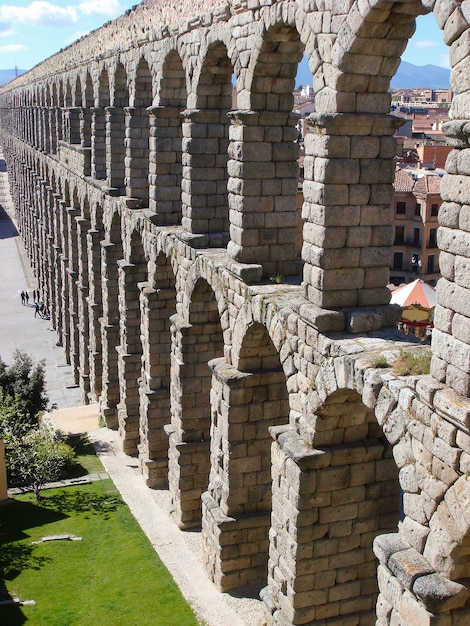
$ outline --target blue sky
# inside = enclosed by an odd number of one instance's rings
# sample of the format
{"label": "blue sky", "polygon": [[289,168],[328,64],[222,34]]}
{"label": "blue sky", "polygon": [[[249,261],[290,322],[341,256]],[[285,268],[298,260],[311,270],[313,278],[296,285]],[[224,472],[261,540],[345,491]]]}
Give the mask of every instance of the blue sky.
{"label": "blue sky", "polygon": [[[0,3],[0,69],[28,69],[65,47],[86,33],[117,17],[136,4],[139,0],[10,0],[10,3]],[[417,31],[411,40],[402,58],[407,61],[416,65],[430,64],[448,67],[447,48],[444,44],[442,34],[431,14],[417,19]]]}

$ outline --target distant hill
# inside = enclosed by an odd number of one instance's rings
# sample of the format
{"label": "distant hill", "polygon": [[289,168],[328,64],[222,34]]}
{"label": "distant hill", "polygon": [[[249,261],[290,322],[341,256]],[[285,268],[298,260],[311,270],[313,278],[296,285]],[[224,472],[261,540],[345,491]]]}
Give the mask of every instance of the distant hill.
{"label": "distant hill", "polygon": [[[418,66],[402,61],[395,76],[391,79],[391,87],[395,89],[408,89],[426,87],[433,89],[446,88],[450,88],[450,70],[439,66],[431,65]],[[312,84],[312,75],[309,68],[307,58],[304,56],[299,66],[295,84],[304,86]]]}
{"label": "distant hill", "polygon": [[15,78],[17,74],[18,76],[25,73],[28,70],[16,69],[18,70],[12,69],[7,69],[3,70],[0,70],[0,86],[5,84],[9,82]]}
{"label": "distant hill", "polygon": [[408,89],[424,87],[435,89],[448,89],[450,86],[450,69],[432,65],[417,66],[406,62],[402,60],[396,74],[391,81],[391,87],[395,89]]}

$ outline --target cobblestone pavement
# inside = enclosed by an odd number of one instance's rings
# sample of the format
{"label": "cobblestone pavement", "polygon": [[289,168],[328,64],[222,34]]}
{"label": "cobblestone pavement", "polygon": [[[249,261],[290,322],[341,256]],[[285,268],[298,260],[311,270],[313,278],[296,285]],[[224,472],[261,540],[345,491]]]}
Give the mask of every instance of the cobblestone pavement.
{"label": "cobblestone pavement", "polygon": [[[116,433],[106,428],[98,428],[98,409],[96,405],[83,406],[78,388],[73,384],[70,366],[66,363],[63,349],[56,345],[57,337],[48,320],[34,316],[31,293],[37,286],[15,223],[3,158],[0,151],[0,356],[8,365],[16,349],[26,352],[36,361],[45,359],[47,389],[51,408],[60,410],[50,412],[51,418],[61,430],[72,433],[87,431],[107,471],[138,522],[198,616],[206,626],[260,626],[266,623],[263,605],[257,598],[240,598],[227,594],[221,594],[208,579],[202,564],[202,542],[200,532],[181,532],[171,519],[169,492],[149,489],[144,483],[138,469],[137,460],[122,453]],[[20,296],[22,289],[30,292],[29,306],[22,306]]]}

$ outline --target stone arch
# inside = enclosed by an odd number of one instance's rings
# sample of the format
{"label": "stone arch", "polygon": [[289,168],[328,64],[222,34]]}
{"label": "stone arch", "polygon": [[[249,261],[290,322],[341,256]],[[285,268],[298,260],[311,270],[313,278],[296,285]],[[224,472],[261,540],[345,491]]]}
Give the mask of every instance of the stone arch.
{"label": "stone arch", "polygon": [[[273,428],[273,506],[268,583],[264,598],[274,609],[293,616],[292,623],[310,623],[327,617],[354,621],[361,616],[365,623],[375,623],[374,609],[377,599],[376,561],[372,548],[373,540],[378,534],[396,532],[400,508],[400,493],[397,471],[391,448],[387,443],[375,419],[374,410],[367,407],[356,390],[337,389],[316,409],[313,445],[309,445],[289,427]],[[295,492],[294,500],[286,494]]]}
{"label": "stone arch", "polygon": [[141,284],[148,282],[148,266],[141,234],[133,228],[130,234],[126,258],[118,261],[119,286],[120,340],[118,351],[119,384],[120,388],[120,400],[118,408],[119,432],[122,439],[124,452],[133,455],[137,455],[139,440],[139,414],[140,408],[139,387],[141,375],[142,361],[140,292]]}
{"label": "stone arch", "polygon": [[[345,17],[336,39],[323,43],[321,51],[322,63],[314,78],[317,87],[316,100],[316,109],[321,113],[388,113],[390,109],[389,84],[400,63],[400,57],[415,29],[414,18],[430,11],[418,0],[408,4],[405,12],[398,4],[389,5],[380,0],[364,10],[357,1]],[[374,49],[374,55],[370,54],[370,49]]]}
{"label": "stone arch", "polygon": [[94,106],[95,102],[94,84],[90,68],[86,72],[84,83],[84,88],[83,97],[84,95],[83,106],[86,108],[90,108]]}
{"label": "stone arch", "polygon": [[251,56],[250,63],[245,82],[249,94],[249,111],[237,111],[232,113],[231,144],[230,148],[231,170],[243,169],[244,189],[231,183],[230,205],[231,215],[229,252],[234,259],[247,263],[261,263],[264,276],[298,274],[300,269],[296,250],[299,246],[297,234],[299,226],[297,206],[299,146],[296,142],[298,131],[296,127],[298,116],[292,112],[294,102],[292,93],[298,64],[302,57],[304,46],[295,27],[280,21],[267,29],[262,38],[259,50]]}
{"label": "stone arch", "polygon": [[[312,113],[307,120],[311,132],[305,137],[304,227],[303,274],[307,297],[313,303],[324,308],[388,305],[390,295],[387,286],[393,241],[391,203],[393,188],[395,144],[393,134],[401,124],[400,120],[388,115],[390,108],[389,83],[400,62],[400,56],[414,30],[414,16],[427,11],[418,0],[403,12],[399,5],[376,2],[364,11],[357,2],[346,15],[336,38],[322,44],[321,51],[322,61],[315,74],[316,98],[316,113]],[[372,47],[378,54],[369,54]]]}
{"label": "stone arch", "polygon": [[170,368],[171,346],[170,318],[176,313],[176,292],[175,277],[170,259],[161,251],[155,259],[149,263],[149,281],[141,285],[140,301],[141,315],[141,329],[143,340],[142,371],[140,390],[140,430],[139,463],[148,486],[161,488],[168,485],[168,438],[164,430],[170,419],[170,387],[171,375]]}
{"label": "stone arch", "polygon": [[103,313],[102,284],[101,243],[104,238],[103,207],[100,202],[95,201],[92,206],[90,225],[87,235],[89,280],[89,291],[87,299],[88,307],[90,340],[89,344],[90,356],[90,399],[97,401],[101,394],[102,388],[102,353],[101,320]]}
{"label": "stone arch", "polygon": [[129,105],[129,91],[127,74],[123,63],[119,62],[116,66],[113,73],[109,75],[111,88],[110,99],[110,106],[105,108],[106,124],[106,161],[107,183],[110,188],[115,189],[117,194],[121,195],[125,194],[125,162],[126,148],[124,139],[126,123],[125,118],[125,110]]}
{"label": "stone arch", "polygon": [[128,198],[134,198],[139,201],[140,207],[148,207],[149,203],[149,151],[150,123],[148,109],[152,104],[153,97],[152,76],[149,65],[145,57],[141,57],[135,69],[134,86],[130,99],[130,106],[126,108],[126,166],[125,170],[126,186],[126,194]]}
{"label": "stone arch", "polygon": [[82,399],[87,404],[90,400],[89,394],[90,390],[90,337],[88,299],[90,285],[89,284],[89,269],[88,232],[91,226],[89,197],[85,196],[81,201],[81,213],[75,217],[76,229],[75,234],[77,242],[76,246],[78,255],[77,260],[77,316],[79,335],[79,382]]}
{"label": "stone arch", "polygon": [[182,128],[181,113],[186,107],[187,96],[186,85],[186,77],[181,58],[176,50],[171,50],[164,58],[157,88],[156,105],[149,110],[151,130],[150,141],[150,176],[149,181],[150,191],[149,206],[158,216],[158,223],[163,225],[180,224],[182,217]]}
{"label": "stone arch", "polygon": [[97,94],[95,105],[92,109],[91,130],[91,174],[93,178],[100,180],[105,180],[107,173],[107,160],[106,149],[107,145],[106,132],[106,108],[110,106],[110,89],[108,72],[103,68],[99,75]]}
{"label": "stone arch", "polygon": [[72,106],[81,107],[83,106],[83,98],[82,85],[79,74],[76,74],[74,82],[72,78]]}
{"label": "stone arch", "polygon": [[208,363],[217,356],[223,355],[224,345],[217,300],[209,283],[204,278],[198,278],[191,292],[186,320],[176,313],[171,319],[172,346],[171,367],[171,425],[166,429],[169,436],[169,484],[176,523],[182,528],[200,527],[201,522],[201,494],[207,487],[209,477],[211,416],[210,408],[211,380],[211,372]]}
{"label": "stone arch", "polygon": [[234,359],[238,367],[229,365],[223,358],[212,360],[212,385],[211,470],[208,490],[203,496],[203,539],[205,547],[206,566],[213,581],[223,591],[250,586],[262,586],[266,584],[268,556],[268,535],[272,505],[271,462],[270,450],[272,441],[269,428],[287,424],[289,420],[289,402],[285,376],[275,347],[265,327],[258,323],[251,323],[239,345],[238,353]]}
{"label": "stone arch", "polygon": [[63,81],[65,82],[64,95],[64,103],[63,103],[65,107],[69,107],[73,105],[72,97],[72,89],[71,84],[68,78],[64,76]]}
{"label": "stone arch", "polygon": [[103,317],[101,330],[102,334],[102,352],[103,383],[100,399],[100,413],[109,428],[118,428],[118,407],[120,400],[119,372],[117,348],[120,344],[119,278],[119,262],[124,259],[121,216],[117,210],[108,217],[109,223],[104,240],[101,245],[102,285],[103,309]]}
{"label": "stone arch", "polygon": [[185,230],[193,234],[208,234],[208,246],[219,247],[227,244],[229,235],[228,197],[227,182],[229,120],[227,114],[232,106],[232,93],[233,89],[231,80],[233,69],[225,45],[219,40],[208,45],[198,74],[195,78],[194,96],[196,108],[188,109],[184,112],[183,167],[183,182],[182,225]]}

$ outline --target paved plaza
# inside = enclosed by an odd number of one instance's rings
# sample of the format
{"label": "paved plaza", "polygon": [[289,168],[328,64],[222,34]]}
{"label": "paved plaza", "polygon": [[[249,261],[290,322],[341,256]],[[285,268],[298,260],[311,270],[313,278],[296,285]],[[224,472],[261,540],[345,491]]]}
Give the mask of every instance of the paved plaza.
{"label": "paved plaza", "polygon": [[[44,359],[46,367],[46,378],[52,419],[61,430],[72,433],[88,432],[107,471],[145,533],[200,619],[208,626],[260,626],[265,623],[263,605],[258,599],[239,598],[218,592],[202,568],[202,542],[200,532],[185,533],[179,530],[170,517],[170,500],[168,491],[147,489],[138,468],[137,460],[122,453],[116,432],[105,428],[98,428],[98,405],[83,406],[77,386],[73,384],[71,369],[66,362],[63,349],[56,345],[57,338],[49,320],[34,316],[35,309],[31,293],[37,286],[15,224],[4,160],[0,152],[0,356],[8,365],[16,349],[26,352],[36,361]],[[20,295],[22,290],[29,290],[29,306],[22,305]]]}

